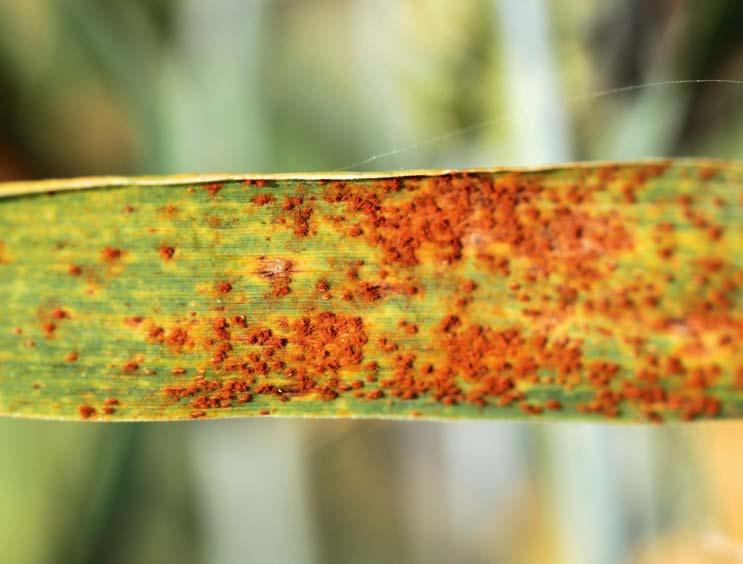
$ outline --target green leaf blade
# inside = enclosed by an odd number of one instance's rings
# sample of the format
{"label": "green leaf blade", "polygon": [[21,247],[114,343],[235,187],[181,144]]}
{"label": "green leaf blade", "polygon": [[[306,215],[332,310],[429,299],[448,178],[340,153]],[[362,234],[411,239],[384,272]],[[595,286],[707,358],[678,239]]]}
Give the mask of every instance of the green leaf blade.
{"label": "green leaf blade", "polygon": [[635,421],[740,417],[743,412],[741,392],[743,313],[739,286],[743,281],[743,229],[740,221],[743,167],[729,163],[690,161],[566,165],[538,170],[444,171],[380,175],[232,177],[148,179],[98,179],[5,185],[0,192],[0,413],[11,416],[98,420],[163,420],[263,415],[410,418],[577,418]]}

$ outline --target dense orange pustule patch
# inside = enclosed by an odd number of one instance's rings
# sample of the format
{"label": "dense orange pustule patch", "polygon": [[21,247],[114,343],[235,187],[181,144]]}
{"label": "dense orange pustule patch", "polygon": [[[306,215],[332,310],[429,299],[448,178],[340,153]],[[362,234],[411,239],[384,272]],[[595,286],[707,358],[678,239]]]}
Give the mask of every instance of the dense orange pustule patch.
{"label": "dense orange pustule patch", "polygon": [[335,399],[340,393],[351,390],[352,386],[343,382],[338,373],[357,366],[363,359],[363,349],[368,340],[361,318],[341,315],[328,311],[298,318],[294,322],[282,321],[277,326],[278,334],[271,327],[230,322],[221,316],[212,321],[213,338],[204,341],[207,353],[212,355],[212,368],[230,377],[226,379],[208,380],[203,371],[187,385],[167,385],[162,392],[175,399],[195,397],[190,405],[197,409],[223,408],[250,401],[253,394],[271,395],[286,401],[295,396],[313,394],[325,400]]}
{"label": "dense orange pustule patch", "polygon": [[494,331],[488,328],[473,326],[460,333],[461,321],[456,315],[448,315],[442,319],[436,330],[439,335],[439,345],[446,353],[444,361],[436,365],[426,363],[419,365],[416,352],[406,352],[395,346],[386,348],[395,353],[392,359],[393,369],[392,376],[380,381],[381,385],[390,390],[391,395],[404,399],[414,399],[422,395],[429,395],[447,406],[466,401],[481,406],[485,405],[485,396],[508,396],[510,401],[521,398],[515,390],[517,379],[530,377],[536,367],[527,354],[509,356],[509,349],[517,335],[512,331]]}
{"label": "dense orange pustule patch", "polygon": [[[721,370],[717,366],[699,367],[692,372],[691,379],[674,383],[661,382],[659,366],[668,366],[669,374],[683,373],[684,369],[679,359],[673,356],[664,359],[654,355],[643,356],[634,377],[626,373],[628,369],[608,360],[584,360],[582,342],[565,338],[553,339],[545,334],[523,335],[519,329],[496,330],[480,326],[462,328],[454,316],[446,316],[439,325],[440,345],[447,352],[445,362],[436,367],[426,366],[414,371],[414,355],[400,356],[394,378],[382,384],[393,389],[393,394],[403,397],[410,394],[431,393],[438,400],[449,404],[464,401],[483,406],[492,398],[499,398],[497,404],[503,406],[524,398],[529,385],[548,382],[569,390],[579,385],[593,391],[594,399],[577,407],[579,411],[616,417],[625,405],[653,420],[661,419],[663,413],[675,413],[679,418],[687,420],[703,415],[714,415],[720,410],[720,402],[706,391],[714,382]],[[544,402],[544,409],[562,409],[561,401],[551,398]],[[541,411],[529,402],[519,405],[527,413],[540,415]],[[544,371],[552,376],[539,377]]]}
{"label": "dense orange pustule patch", "polygon": [[323,312],[313,316],[302,317],[292,325],[293,336],[289,341],[301,349],[300,355],[305,357],[309,367],[315,374],[322,374],[329,370],[336,371],[346,367],[359,365],[363,357],[362,350],[368,339],[364,331],[362,319],[358,317],[343,316],[330,312]]}
{"label": "dense orange pustule patch", "polygon": [[[590,199],[591,190],[546,193],[543,185],[526,175],[513,175],[494,180],[486,176],[456,175],[404,182],[397,180],[380,183],[374,191],[365,186],[336,182],[326,189],[325,200],[331,203],[344,203],[348,212],[362,215],[365,235],[372,244],[381,248],[385,263],[412,267],[420,262],[419,254],[423,246],[435,247],[439,261],[450,263],[461,260],[464,247],[484,248],[493,243],[509,244],[513,255],[532,257],[541,261],[580,263],[614,250],[625,250],[631,246],[630,234],[623,226],[620,218],[611,213],[590,215],[570,205]],[[537,204],[551,197],[556,201],[550,210],[540,209]],[[410,192],[392,202],[387,202],[389,193]]]}

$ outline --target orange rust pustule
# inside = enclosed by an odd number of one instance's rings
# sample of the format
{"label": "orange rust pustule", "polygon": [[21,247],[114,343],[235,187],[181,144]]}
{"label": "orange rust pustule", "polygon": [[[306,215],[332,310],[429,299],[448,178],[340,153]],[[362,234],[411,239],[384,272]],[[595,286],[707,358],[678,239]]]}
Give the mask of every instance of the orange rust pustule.
{"label": "orange rust pustule", "polygon": [[402,329],[406,334],[411,335],[415,335],[418,331],[418,326],[413,323],[408,322],[408,321],[403,319],[403,320],[398,321],[398,327]]}
{"label": "orange rust pustule", "polygon": [[124,319],[124,324],[131,327],[136,327],[140,325],[144,320],[144,316],[131,316]]}
{"label": "orange rust pustule", "polygon": [[559,400],[553,399],[549,399],[544,402],[544,407],[545,409],[554,410],[560,410],[563,408],[562,404]]}
{"label": "orange rust pustule", "polygon": [[210,196],[214,197],[223,189],[223,185],[219,183],[211,183],[203,186],[203,188]]}
{"label": "orange rust pustule", "polygon": [[80,405],[78,408],[78,413],[82,419],[89,419],[96,414],[96,408],[86,404],[87,405]]}
{"label": "orange rust pustule", "polygon": [[369,282],[360,282],[356,288],[356,295],[363,301],[369,303],[381,299],[383,289],[381,284]]}
{"label": "orange rust pustule", "polygon": [[186,328],[181,326],[175,326],[170,329],[166,336],[164,329],[160,327],[154,326],[149,330],[148,334],[149,338],[158,342],[163,342],[174,352],[180,352],[186,349],[191,349],[194,345],[194,341]]}
{"label": "orange rust pustule", "polygon": [[227,321],[224,317],[219,317],[214,319],[212,323],[212,328],[214,333],[217,338],[225,340],[230,340],[231,336],[228,330],[229,325]]}
{"label": "orange rust pustule", "polygon": [[288,211],[293,210],[304,203],[304,198],[300,196],[287,196],[283,201],[281,206],[283,210]]}
{"label": "orange rust pustule", "polygon": [[459,287],[460,291],[466,294],[470,294],[475,291],[477,287],[476,283],[472,280],[467,279],[463,281]]}
{"label": "orange rust pustule", "polygon": [[228,281],[219,281],[215,286],[215,293],[221,295],[225,295],[231,292],[232,288],[232,284]]}
{"label": "orange rust pustule", "polygon": [[310,220],[313,213],[313,209],[309,207],[301,207],[303,208],[298,208],[292,211],[293,229],[294,234],[299,237],[304,237],[310,234]]}
{"label": "orange rust pustule", "polygon": [[266,193],[262,193],[254,196],[251,200],[255,205],[261,207],[274,201],[274,199],[272,195]]}
{"label": "orange rust pustule", "polygon": [[133,360],[132,360],[125,362],[121,367],[121,372],[124,373],[131,373],[136,372],[139,368],[139,363]]}
{"label": "orange rust pustule", "polygon": [[330,286],[326,279],[319,279],[315,285],[315,289],[318,293],[323,294],[329,291],[330,290]]}
{"label": "orange rust pustule", "polygon": [[118,260],[122,257],[123,252],[121,249],[108,246],[105,246],[101,252],[101,260],[104,262],[112,262]]}
{"label": "orange rust pustule", "polygon": [[168,220],[172,220],[175,219],[179,212],[178,207],[172,204],[171,204],[160,207],[156,210],[159,215]]}
{"label": "orange rust pustule", "polygon": [[176,251],[174,247],[166,245],[161,245],[158,250],[160,257],[165,261],[170,261],[173,257]]}
{"label": "orange rust pustule", "polygon": [[55,308],[50,312],[50,316],[55,319],[60,320],[64,319],[68,319],[71,317],[70,316],[69,312],[61,308]]}
{"label": "orange rust pustule", "polygon": [[59,326],[58,324],[63,320],[70,319],[71,315],[68,311],[59,307],[51,310],[41,315],[42,320],[41,323],[41,329],[44,333],[44,336],[48,339],[52,339]]}

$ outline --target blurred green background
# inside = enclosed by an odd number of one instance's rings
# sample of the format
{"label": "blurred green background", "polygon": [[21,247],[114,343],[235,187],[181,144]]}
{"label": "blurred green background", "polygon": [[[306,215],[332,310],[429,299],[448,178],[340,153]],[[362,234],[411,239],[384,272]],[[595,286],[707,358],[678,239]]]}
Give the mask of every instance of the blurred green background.
{"label": "blurred green background", "polygon": [[[361,170],[485,166],[674,155],[740,158],[743,153],[743,87],[728,85],[663,86],[585,100],[592,92],[638,83],[679,79],[743,79],[743,3],[737,1],[553,0],[0,0],[0,180],[97,174],[153,174],[214,171],[263,172],[334,170],[356,162]],[[0,419],[0,561],[11,563],[239,563],[564,562],[568,563],[743,562],[743,426],[734,423],[652,427],[490,422],[459,423],[261,420],[164,424],[71,424]]]}

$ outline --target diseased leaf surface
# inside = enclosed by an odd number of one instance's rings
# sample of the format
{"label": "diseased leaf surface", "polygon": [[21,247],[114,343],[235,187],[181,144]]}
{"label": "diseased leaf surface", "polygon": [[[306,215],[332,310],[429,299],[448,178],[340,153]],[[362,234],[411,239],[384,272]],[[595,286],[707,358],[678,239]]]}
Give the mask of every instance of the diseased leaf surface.
{"label": "diseased leaf surface", "polygon": [[499,170],[326,179],[281,177],[128,181],[87,180],[87,189],[69,190],[75,182],[0,186],[0,413],[19,416],[99,420],[150,420],[261,415],[456,418],[570,417],[652,421],[743,416],[743,304],[739,288],[743,281],[743,166],[724,162],[655,161],[643,163],[570,165],[540,170]]}

